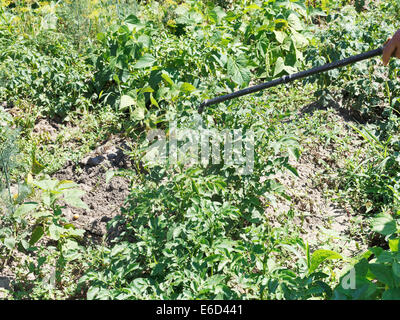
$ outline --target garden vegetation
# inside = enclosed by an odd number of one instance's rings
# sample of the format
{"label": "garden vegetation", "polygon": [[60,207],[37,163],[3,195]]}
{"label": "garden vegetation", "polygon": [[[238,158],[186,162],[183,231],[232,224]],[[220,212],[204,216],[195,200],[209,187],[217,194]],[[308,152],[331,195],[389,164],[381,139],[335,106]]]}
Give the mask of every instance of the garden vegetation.
{"label": "garden vegetation", "polygon": [[[7,275],[11,285],[0,290],[5,299],[310,299],[400,299],[399,207],[400,201],[400,61],[392,59],[387,68],[376,58],[207,108],[201,116],[196,110],[203,100],[377,48],[397,29],[400,11],[399,1],[297,0],[230,0],[209,1],[175,0],[155,1],[67,0],[61,1],[1,0],[0,19],[0,275]],[[56,179],[53,175],[68,162],[77,163],[89,152],[113,134],[132,141],[127,153],[133,167],[108,172],[100,183],[109,183],[116,175],[129,179],[129,194],[116,216],[108,222],[108,230],[114,230],[113,236],[106,234],[98,241],[90,241],[86,232],[65,215],[67,206],[89,211],[78,181]],[[233,163],[224,163],[146,162],[144,157],[150,146],[146,135],[154,129],[169,133],[171,122],[179,128],[217,132],[240,129],[244,135],[254,133],[254,161],[251,175],[239,175]],[[304,225],[313,214],[312,205],[304,209],[299,206],[301,187],[290,191],[280,178],[301,179],[306,160],[317,164],[322,171],[312,173],[311,186],[347,214],[349,231],[344,241],[337,243],[338,236],[328,230],[324,241],[309,237]],[[49,133],[37,134],[36,125],[42,119],[58,123],[66,129],[53,136]],[[290,204],[285,212],[270,214],[284,201]],[[298,113],[310,104],[319,105],[312,113]],[[314,152],[321,149],[328,150],[325,159]],[[343,249],[351,243],[356,243],[351,253]]]}

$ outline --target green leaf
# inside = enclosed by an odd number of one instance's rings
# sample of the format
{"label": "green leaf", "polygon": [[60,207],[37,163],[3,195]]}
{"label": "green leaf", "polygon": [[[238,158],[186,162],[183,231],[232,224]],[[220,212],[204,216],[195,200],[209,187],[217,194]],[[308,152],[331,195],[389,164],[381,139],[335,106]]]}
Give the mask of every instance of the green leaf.
{"label": "green leaf", "polygon": [[278,57],[275,64],[275,68],[273,76],[275,77],[276,76],[281,73],[284,69],[285,65],[284,64],[284,59],[282,57]]}
{"label": "green leaf", "polygon": [[220,275],[214,275],[208,278],[205,282],[205,286],[210,286],[212,287],[225,282],[225,277],[227,276],[223,275],[219,274]]}
{"label": "green leaf", "polygon": [[379,281],[389,286],[390,287],[394,287],[395,282],[393,277],[392,268],[388,266],[382,264],[374,263],[369,263],[369,268],[371,272],[376,278]]}
{"label": "green leaf", "polygon": [[384,300],[400,300],[400,288],[392,288],[387,290],[383,293],[382,298]]}
{"label": "green leaf", "polygon": [[393,274],[397,277],[400,278],[400,263],[396,261],[394,261],[392,265]]}
{"label": "green leaf", "polygon": [[59,240],[61,236],[63,228],[61,228],[53,224],[51,224],[48,229],[48,233],[49,237],[53,240]]}
{"label": "green leaf", "polygon": [[135,120],[140,121],[144,119],[145,118],[146,108],[141,107],[137,106],[131,113],[131,118]]}
{"label": "green leaf", "polygon": [[400,239],[390,239],[389,242],[389,247],[392,252],[398,252],[399,250],[399,241]]}
{"label": "green leaf", "polygon": [[79,208],[85,209],[87,210],[89,209],[87,205],[81,200],[81,197],[85,195],[85,191],[84,191],[77,189],[66,189],[68,190],[63,190],[64,197],[64,201],[69,205]]}
{"label": "green leaf", "polygon": [[184,230],[181,230],[184,228],[180,227],[176,227],[173,231],[172,236],[174,239],[179,237],[180,233]]}
{"label": "green leaf", "polygon": [[230,76],[231,76],[232,80],[240,86],[243,84],[247,84],[250,82],[251,78],[251,74],[250,70],[246,67],[247,63],[246,59],[242,57],[235,60],[233,58],[229,57],[227,61],[227,71]]}
{"label": "green leaf", "polygon": [[297,68],[290,66],[285,65],[284,68],[284,69],[288,74],[292,74],[297,72]]}
{"label": "green leaf", "polygon": [[394,234],[397,230],[397,226],[396,222],[390,214],[386,213],[381,213],[376,216],[372,221],[371,226],[372,224],[372,230],[379,233],[383,235],[389,235]]}
{"label": "green leaf", "polygon": [[34,202],[28,202],[19,206],[16,210],[14,214],[15,216],[20,217],[24,216],[28,213],[32,211],[36,208],[38,204]]}
{"label": "green leaf", "polygon": [[138,39],[137,41],[140,43],[142,43],[144,47],[149,48],[151,47],[152,43],[151,38],[147,35],[141,35]]}
{"label": "green leaf", "polygon": [[66,189],[62,191],[64,195],[64,198],[79,198],[85,195],[86,192],[82,190],[78,189]]}
{"label": "green leaf", "polygon": [[297,31],[302,30],[303,30],[303,27],[301,22],[299,18],[295,13],[291,13],[288,18],[287,20],[290,27]]}
{"label": "green leaf", "polygon": [[292,157],[296,159],[296,161],[298,161],[300,157],[300,151],[299,149],[295,147],[289,146],[288,148],[288,152]]}
{"label": "green leaf", "polygon": [[135,105],[135,100],[131,97],[127,95],[123,95],[121,98],[120,105],[119,109],[121,110],[125,110],[126,109],[130,106]]}
{"label": "green leaf", "polygon": [[251,10],[262,10],[262,8],[256,4],[251,4],[245,7],[245,9],[246,11]]}
{"label": "green leaf", "polygon": [[171,86],[175,85],[174,84],[173,80],[170,77],[167,73],[163,72],[161,75],[162,78]]}
{"label": "green leaf", "polygon": [[218,6],[216,6],[213,10],[209,12],[209,16],[214,22],[215,23],[220,23],[220,22],[226,15],[225,11],[220,7]]}
{"label": "green leaf", "polygon": [[297,48],[301,48],[306,46],[308,45],[308,41],[301,33],[294,31],[293,31],[291,35],[292,40],[294,41]]}
{"label": "green leaf", "polygon": [[159,104],[158,103],[154,97],[152,93],[151,92],[150,97],[151,104],[159,108]]}
{"label": "green leaf", "polygon": [[294,176],[299,177],[299,175],[297,169],[292,166],[288,163],[283,165],[285,166],[284,167],[290,171],[292,173],[293,173]]}
{"label": "green leaf", "polygon": [[69,239],[67,239],[62,245],[62,251],[64,258],[70,261],[78,259],[81,257],[81,249],[76,241]]}
{"label": "green leaf", "polygon": [[367,258],[363,258],[355,264],[354,267],[357,277],[364,278],[365,278],[368,272],[369,264]]}
{"label": "green leaf", "polygon": [[45,168],[45,166],[38,162],[37,158],[36,157],[36,153],[34,150],[32,153],[32,163],[31,170],[32,174],[37,175]]}
{"label": "green leaf", "polygon": [[196,88],[191,84],[186,82],[181,85],[180,90],[186,93],[189,93],[196,90]]}
{"label": "green leaf", "polygon": [[322,249],[318,250],[317,250],[312,254],[311,259],[311,261],[309,271],[309,273],[313,273],[318,267],[320,264],[329,259],[329,260],[336,259],[342,259],[342,256],[336,252],[328,250]]}
{"label": "green leaf", "polygon": [[393,261],[394,254],[391,252],[387,250],[384,250],[378,257],[377,255],[376,262],[379,263],[389,263]]}
{"label": "green leaf", "polygon": [[4,239],[4,243],[5,247],[9,249],[9,250],[13,250],[15,246],[16,242],[14,237],[8,237]]}
{"label": "green leaf", "polygon": [[146,93],[151,93],[155,91],[149,86],[148,86],[146,87],[145,87],[141,89],[140,89],[139,93],[141,94]]}
{"label": "green leaf", "polygon": [[54,214],[49,211],[44,211],[40,212],[36,212],[32,213],[32,215],[31,216],[36,219],[43,218],[48,218],[54,216],[52,215]]}
{"label": "green leaf", "polygon": [[32,183],[36,186],[43,190],[51,191],[55,191],[59,181],[55,180],[45,179],[47,180],[42,180],[36,181],[36,180]]}
{"label": "green leaf", "polygon": [[42,226],[37,226],[33,231],[31,237],[29,241],[29,243],[31,246],[35,244],[35,243],[41,239],[44,233],[44,230]]}
{"label": "green leaf", "polygon": [[140,21],[137,16],[136,16],[132,14],[130,15],[129,16],[125,18],[125,22],[130,24],[135,25],[140,23]]}
{"label": "green leaf", "polygon": [[145,68],[150,67],[156,62],[156,59],[150,54],[144,54],[137,62],[133,67],[133,68],[137,69],[141,69]]}
{"label": "green leaf", "polygon": [[61,190],[72,188],[75,188],[79,186],[78,184],[70,180],[63,180],[58,183],[58,189]]}
{"label": "green leaf", "polygon": [[281,44],[285,40],[286,36],[287,36],[285,32],[275,30],[272,32],[274,32],[276,40]]}
{"label": "green leaf", "polygon": [[284,19],[276,19],[275,21],[274,19],[275,27],[275,28],[280,29],[278,30],[285,29],[288,25],[288,21]]}
{"label": "green leaf", "polygon": [[93,299],[102,300],[107,300],[111,298],[110,291],[107,289],[99,287],[93,286],[89,288],[87,294],[87,299],[90,300],[95,300]]}
{"label": "green leaf", "polygon": [[51,193],[48,191],[46,191],[42,193],[42,202],[47,206],[51,206],[52,202],[52,200],[54,200]]}

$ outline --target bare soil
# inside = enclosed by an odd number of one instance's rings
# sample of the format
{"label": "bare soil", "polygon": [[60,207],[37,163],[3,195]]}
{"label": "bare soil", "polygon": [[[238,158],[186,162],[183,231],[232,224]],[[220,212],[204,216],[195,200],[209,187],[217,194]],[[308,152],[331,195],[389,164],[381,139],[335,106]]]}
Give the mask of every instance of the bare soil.
{"label": "bare soil", "polygon": [[[105,234],[107,222],[120,213],[120,209],[124,206],[124,202],[129,193],[130,183],[128,178],[115,176],[106,184],[106,172],[110,170],[126,169],[130,167],[130,162],[124,152],[128,147],[125,141],[116,135],[88,155],[77,164],[69,163],[62,169],[53,175],[53,177],[62,180],[71,180],[78,184],[80,188],[86,192],[82,199],[88,206],[89,210],[80,209],[69,206],[64,210],[64,214],[69,220],[73,221],[76,226],[85,230],[91,238],[97,239]],[[75,220],[73,216],[78,214],[79,218]]]}
{"label": "bare soil", "polygon": [[[329,120],[334,121],[342,126],[344,135],[352,135],[352,144],[346,154],[342,154],[339,160],[332,159],[336,146],[334,142],[327,145],[315,143],[311,140],[302,140],[301,144],[304,149],[299,160],[290,159],[290,164],[297,169],[298,177],[291,173],[279,174],[274,177],[278,182],[285,186],[286,194],[290,196],[291,200],[281,198],[274,204],[267,208],[266,213],[272,225],[280,227],[279,216],[286,215],[291,210],[295,213],[293,219],[295,224],[301,227],[303,240],[309,242],[310,246],[317,250],[325,245],[332,248],[332,244],[343,255],[349,257],[354,256],[367,248],[369,246],[354,234],[355,217],[351,209],[332,200],[332,194],[328,194],[328,190],[334,189],[339,169],[344,167],[344,160],[364,142],[345,124],[355,119],[342,108],[335,108],[335,112]],[[320,108],[317,104],[313,104],[303,109],[299,116],[300,120],[305,113],[311,113]]]}

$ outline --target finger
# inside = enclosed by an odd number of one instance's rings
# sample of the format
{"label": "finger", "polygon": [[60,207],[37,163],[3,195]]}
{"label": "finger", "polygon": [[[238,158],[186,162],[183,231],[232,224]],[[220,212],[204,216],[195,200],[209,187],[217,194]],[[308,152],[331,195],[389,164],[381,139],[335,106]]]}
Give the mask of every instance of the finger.
{"label": "finger", "polygon": [[386,66],[389,62],[390,58],[392,57],[396,50],[396,45],[391,40],[384,48],[383,50],[382,59],[384,65]]}
{"label": "finger", "polygon": [[397,47],[395,52],[394,53],[396,57],[400,59],[400,48],[398,47]]}
{"label": "finger", "polygon": [[388,64],[389,60],[393,53],[394,53],[395,49],[394,45],[391,43],[389,43],[384,49],[382,59],[385,66]]}

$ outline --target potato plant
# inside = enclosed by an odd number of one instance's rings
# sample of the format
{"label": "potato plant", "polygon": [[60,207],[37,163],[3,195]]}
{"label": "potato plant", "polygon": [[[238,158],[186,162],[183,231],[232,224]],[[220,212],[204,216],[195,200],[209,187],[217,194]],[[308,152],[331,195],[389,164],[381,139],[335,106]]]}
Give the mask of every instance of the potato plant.
{"label": "potato plant", "polygon": [[[397,77],[399,62],[393,60],[386,69],[376,59],[328,72],[304,82],[276,88],[207,108],[201,117],[196,108],[203,100],[378,47],[396,28],[399,7],[397,1],[371,2],[367,8],[363,1],[306,1],[300,0],[236,1],[86,1],[1,1],[0,24],[0,272],[13,270],[14,284],[7,297],[17,299],[285,299],[399,299],[399,148],[399,86]],[[123,169],[110,171],[97,181],[108,185],[117,175],[129,179],[129,195],[115,217],[108,222],[107,233],[98,242],[91,242],[86,231],[77,227],[66,216],[67,206],[89,209],[82,199],[84,193],[76,182],[56,179],[51,175],[65,164],[54,165],[46,156],[59,154],[79,172],[89,169],[77,159],[78,148],[100,143],[114,134],[132,142],[125,152],[130,164]],[[332,201],[349,208],[362,222],[353,226],[365,238],[378,235],[384,244],[372,246],[355,256],[349,257],[333,249],[333,244],[307,240],[304,222],[315,214],[311,202],[307,213],[297,205],[303,199],[283,184],[293,178],[302,180],[306,157],[325,166],[325,172],[314,172],[311,183],[319,193],[323,188]],[[152,148],[147,136],[154,130],[171,139],[173,127],[201,134],[239,131],[248,139],[253,136],[254,155],[250,174],[239,174],[225,149],[220,150],[221,161],[190,164],[184,161],[166,161],[160,156],[148,161],[145,156]],[[338,141],[352,148],[351,137],[338,139],[342,133],[323,125],[332,120],[306,114],[299,107],[313,102],[324,107],[339,104],[353,116],[346,126],[354,136],[360,138],[359,150],[340,154],[336,165],[319,158],[317,149]],[[46,139],[38,138],[41,120],[54,121],[66,131]],[[331,165],[337,173],[334,183],[330,183],[328,173]],[[277,204],[286,210],[283,214],[269,210]],[[193,154],[186,150],[183,155],[189,159]],[[235,157],[247,156],[243,149]],[[177,145],[181,148],[187,141],[182,139]],[[333,148],[326,153],[341,153]]]}

